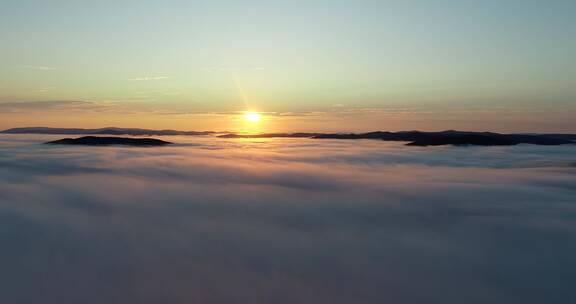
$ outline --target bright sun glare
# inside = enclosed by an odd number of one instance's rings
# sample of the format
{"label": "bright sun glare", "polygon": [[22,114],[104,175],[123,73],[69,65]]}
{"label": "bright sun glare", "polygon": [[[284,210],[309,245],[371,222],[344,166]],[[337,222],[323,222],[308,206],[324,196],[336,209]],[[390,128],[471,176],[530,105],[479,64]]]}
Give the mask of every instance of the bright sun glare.
{"label": "bright sun glare", "polygon": [[249,122],[255,123],[260,121],[261,119],[261,114],[254,112],[246,112],[244,116],[245,120]]}

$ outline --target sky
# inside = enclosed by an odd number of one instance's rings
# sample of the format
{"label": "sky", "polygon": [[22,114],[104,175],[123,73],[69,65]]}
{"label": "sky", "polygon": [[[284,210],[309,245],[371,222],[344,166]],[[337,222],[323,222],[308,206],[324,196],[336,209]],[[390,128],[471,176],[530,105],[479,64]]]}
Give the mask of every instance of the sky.
{"label": "sky", "polygon": [[[572,119],[576,113],[576,21],[573,17],[576,2],[569,0],[536,1],[528,0],[353,1],[345,0],[244,1],[232,0],[191,1],[178,0],[68,1],[0,0],[0,128],[31,126],[80,127],[139,127],[196,130],[317,131],[424,130],[462,129],[499,131],[576,132],[576,124]],[[241,115],[244,110],[264,113],[264,119],[256,126],[247,126]]]}
{"label": "sky", "polygon": [[161,148],[48,146],[41,143],[61,136],[5,135],[0,137],[0,243],[0,300],[4,303],[84,303],[88,304],[153,303],[256,303],[380,304],[471,303],[574,303],[573,283],[576,279],[576,200],[574,148],[569,146],[452,147],[430,148],[410,147],[394,142],[292,139],[240,140],[197,137],[170,138],[176,145]]}

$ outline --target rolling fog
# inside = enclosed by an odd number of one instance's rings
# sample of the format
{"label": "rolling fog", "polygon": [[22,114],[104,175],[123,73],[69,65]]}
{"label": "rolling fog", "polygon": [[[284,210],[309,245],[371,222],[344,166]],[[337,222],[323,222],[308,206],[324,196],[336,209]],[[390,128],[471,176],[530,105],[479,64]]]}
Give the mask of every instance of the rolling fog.
{"label": "rolling fog", "polygon": [[572,146],[456,147],[416,148],[397,143],[365,140],[351,141],[297,139],[227,140],[208,137],[168,137],[178,145],[160,148],[44,146],[40,143],[65,136],[7,135],[0,136],[0,303],[155,303],[368,303],[570,303],[576,300],[572,289],[576,276],[576,148]]}

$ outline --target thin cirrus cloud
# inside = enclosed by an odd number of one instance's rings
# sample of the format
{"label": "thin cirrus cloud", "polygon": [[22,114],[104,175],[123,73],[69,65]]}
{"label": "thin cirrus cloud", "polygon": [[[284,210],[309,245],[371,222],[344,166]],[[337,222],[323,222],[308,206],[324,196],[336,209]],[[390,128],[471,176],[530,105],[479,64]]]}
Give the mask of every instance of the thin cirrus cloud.
{"label": "thin cirrus cloud", "polygon": [[[570,302],[575,274],[565,269],[575,269],[576,199],[573,147],[524,146],[496,148],[409,148],[401,144],[376,141],[264,140],[229,140],[194,137],[168,138],[180,144],[163,149],[119,148],[72,148],[43,146],[39,137],[10,137],[0,139],[0,216],[5,250],[0,251],[0,283],[5,286],[4,301],[65,301],[88,303],[192,303],[430,303],[515,303]],[[57,286],[73,286],[64,290]]]}
{"label": "thin cirrus cloud", "polygon": [[11,102],[0,102],[0,114],[18,114],[29,115],[32,113],[42,112],[47,114],[57,112],[63,113],[90,112],[107,110],[112,110],[117,108],[113,103],[107,102],[100,102],[77,100],[48,100],[46,101]]}
{"label": "thin cirrus cloud", "polygon": [[[35,101],[13,102],[0,102],[0,113],[19,113],[24,114],[36,112],[43,112],[47,113],[58,112],[66,113],[71,111],[76,112],[100,112],[104,110],[111,113],[125,113],[129,111],[136,113],[147,113],[157,115],[201,115],[232,116],[245,115],[245,111],[191,111],[184,107],[175,107],[181,110],[175,110],[171,106],[163,105],[157,105],[149,102],[145,102],[148,92],[139,92],[135,98],[127,106],[122,100],[118,101],[94,101],[72,100],[57,100]],[[321,112],[261,112],[262,115],[273,116],[306,116],[319,115]],[[179,92],[164,92],[160,94],[169,96],[179,95]]]}
{"label": "thin cirrus cloud", "polygon": [[167,76],[142,76],[144,77],[139,77],[129,78],[128,81],[145,81],[162,80],[170,78]]}
{"label": "thin cirrus cloud", "polygon": [[26,65],[22,66],[22,68],[30,70],[41,71],[54,71],[59,69],[59,68],[51,66],[33,65]]}
{"label": "thin cirrus cloud", "polygon": [[72,108],[80,108],[86,106],[94,104],[86,101],[63,100],[65,101],[51,100],[48,101],[39,101],[17,102],[0,102],[0,112],[14,112],[36,110],[44,111],[45,110],[68,110]]}

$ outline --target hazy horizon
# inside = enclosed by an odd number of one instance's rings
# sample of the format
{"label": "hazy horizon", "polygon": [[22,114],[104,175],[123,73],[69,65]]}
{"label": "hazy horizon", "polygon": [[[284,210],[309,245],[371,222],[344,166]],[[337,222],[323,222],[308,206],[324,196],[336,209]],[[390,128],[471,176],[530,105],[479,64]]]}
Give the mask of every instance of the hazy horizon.
{"label": "hazy horizon", "polygon": [[[387,129],[383,128],[379,129],[360,129],[356,128],[342,129],[324,129],[324,131],[307,129],[293,129],[274,131],[269,131],[266,129],[258,127],[254,128],[238,129],[222,129],[218,130],[198,129],[155,128],[131,127],[107,126],[86,127],[66,126],[62,127],[58,125],[54,126],[40,125],[22,125],[0,130],[0,132],[16,129],[32,129],[39,128],[62,129],[83,129],[87,130],[108,129],[138,129],[156,131],[163,131],[168,130],[179,131],[202,132],[210,132],[218,134],[290,134],[305,133],[336,134],[362,134],[374,132],[402,132],[407,131],[430,132],[458,131],[467,132],[486,132],[520,134],[551,134],[555,133],[560,134],[576,134],[576,131],[555,131],[555,129],[535,131],[531,131],[524,129],[510,128],[512,129],[492,128],[488,127],[481,129],[436,128],[422,129],[397,129],[393,128]],[[21,134],[39,134],[33,132]],[[191,136],[197,136],[202,134],[188,135]],[[171,136],[158,134],[157,136]]]}

